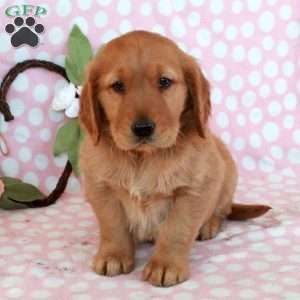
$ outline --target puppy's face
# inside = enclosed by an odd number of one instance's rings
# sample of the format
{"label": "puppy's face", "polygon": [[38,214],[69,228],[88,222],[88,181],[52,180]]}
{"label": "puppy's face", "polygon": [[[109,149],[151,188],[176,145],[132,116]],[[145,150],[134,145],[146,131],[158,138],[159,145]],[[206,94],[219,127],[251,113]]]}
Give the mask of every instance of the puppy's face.
{"label": "puppy's face", "polygon": [[[145,32],[133,32],[112,41],[104,47],[91,64],[87,83],[85,84],[81,99],[81,105],[80,118],[83,124],[96,140],[108,130],[118,148],[125,150],[146,151],[150,152],[160,148],[167,148],[175,144],[181,128],[181,116],[188,104],[188,98],[194,108],[196,119],[200,118],[198,100],[200,91],[194,91],[202,88],[207,83],[201,78],[202,74],[190,57],[186,55],[171,41],[158,35]],[[204,125],[198,123],[198,127]]]}

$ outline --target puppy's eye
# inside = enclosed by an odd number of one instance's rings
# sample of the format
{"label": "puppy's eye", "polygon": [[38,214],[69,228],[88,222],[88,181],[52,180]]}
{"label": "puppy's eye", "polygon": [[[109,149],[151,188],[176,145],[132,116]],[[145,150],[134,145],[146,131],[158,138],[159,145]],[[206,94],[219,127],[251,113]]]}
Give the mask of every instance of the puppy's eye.
{"label": "puppy's eye", "polygon": [[170,79],[166,77],[161,77],[159,80],[159,85],[160,89],[167,89],[172,85],[173,81]]}
{"label": "puppy's eye", "polygon": [[125,90],[125,85],[122,81],[118,80],[112,84],[111,87],[115,92],[119,93],[123,93]]}

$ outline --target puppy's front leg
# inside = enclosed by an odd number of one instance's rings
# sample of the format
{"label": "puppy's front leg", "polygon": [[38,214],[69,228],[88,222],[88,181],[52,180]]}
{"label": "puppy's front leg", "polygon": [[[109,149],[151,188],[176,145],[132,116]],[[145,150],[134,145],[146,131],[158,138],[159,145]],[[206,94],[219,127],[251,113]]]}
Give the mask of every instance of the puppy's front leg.
{"label": "puppy's front leg", "polygon": [[188,259],[192,245],[198,234],[201,227],[213,211],[213,203],[216,200],[212,198],[212,194],[207,191],[198,195],[186,192],[178,195],[174,201],[174,205],[165,221],[161,224],[153,255],[149,262],[145,267],[143,273],[143,279],[148,281],[154,285],[159,286],[170,286],[181,282],[187,279],[189,272]]}
{"label": "puppy's front leg", "polygon": [[98,252],[94,257],[93,268],[97,274],[112,276],[130,272],[134,266],[134,243],[127,227],[126,217],[120,202],[119,200],[115,198],[114,193],[108,188],[95,188],[95,186],[90,186],[86,183],[86,195],[95,213],[100,226],[100,244]]}

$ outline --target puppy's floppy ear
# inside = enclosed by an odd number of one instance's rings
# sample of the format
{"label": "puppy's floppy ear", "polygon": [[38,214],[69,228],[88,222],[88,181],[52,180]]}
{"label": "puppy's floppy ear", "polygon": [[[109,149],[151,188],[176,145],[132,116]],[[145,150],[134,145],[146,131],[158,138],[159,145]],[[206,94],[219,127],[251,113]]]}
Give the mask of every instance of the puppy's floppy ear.
{"label": "puppy's floppy ear", "polygon": [[97,91],[97,86],[96,81],[93,77],[91,72],[89,72],[88,77],[83,87],[80,98],[80,105],[79,118],[81,123],[91,137],[95,145],[98,144],[101,134],[101,111],[100,104],[96,97]]}
{"label": "puppy's floppy ear", "polygon": [[211,113],[210,88],[207,80],[204,76],[200,68],[195,60],[191,56],[185,55],[185,59],[183,61],[184,65],[184,69],[185,79],[188,90],[188,98],[187,100],[191,102],[190,104],[192,107],[193,113],[195,120],[198,133],[201,137],[205,138],[205,131],[210,113]]}

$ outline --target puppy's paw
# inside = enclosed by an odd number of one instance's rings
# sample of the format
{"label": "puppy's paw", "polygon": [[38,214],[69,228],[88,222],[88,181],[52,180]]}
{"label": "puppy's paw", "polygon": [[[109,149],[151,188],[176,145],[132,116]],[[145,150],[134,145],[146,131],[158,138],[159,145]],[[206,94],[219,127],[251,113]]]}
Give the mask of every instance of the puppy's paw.
{"label": "puppy's paw", "polygon": [[188,262],[186,261],[180,263],[173,261],[164,260],[160,258],[153,257],[145,267],[143,271],[143,280],[147,281],[156,286],[167,287],[177,284],[184,281],[188,278]]}
{"label": "puppy's paw", "polygon": [[132,271],[134,267],[134,260],[132,257],[128,257],[120,255],[111,254],[109,255],[105,255],[100,252],[98,252],[95,256],[93,262],[92,267],[95,272],[101,275],[110,276],[114,276],[125,273],[128,273]]}
{"label": "puppy's paw", "polygon": [[222,220],[220,217],[212,216],[208,221],[208,222],[203,225],[200,230],[197,240],[208,240],[213,238],[217,235],[219,231],[221,226]]}

